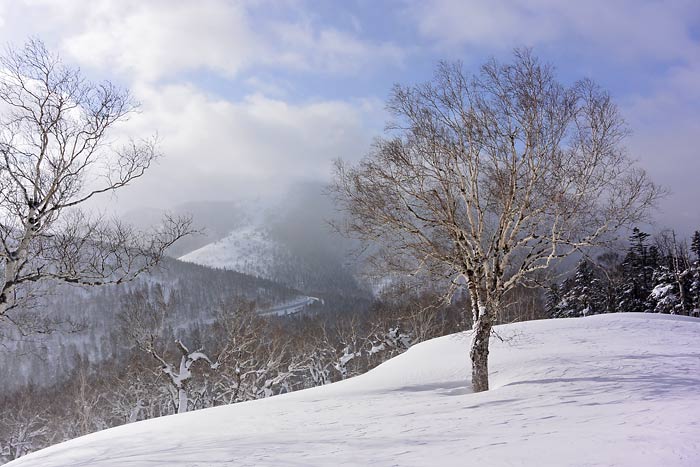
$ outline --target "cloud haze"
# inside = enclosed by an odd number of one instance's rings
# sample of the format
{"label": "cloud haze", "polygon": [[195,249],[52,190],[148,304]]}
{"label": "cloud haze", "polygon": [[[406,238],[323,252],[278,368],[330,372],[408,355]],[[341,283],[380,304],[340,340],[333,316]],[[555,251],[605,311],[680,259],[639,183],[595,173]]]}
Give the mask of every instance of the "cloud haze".
{"label": "cloud haze", "polygon": [[700,151],[694,137],[700,133],[700,10],[696,1],[597,1],[572,3],[549,0],[447,0],[374,2],[366,0],[319,2],[296,0],[103,1],[0,0],[0,41],[21,44],[30,35],[37,36],[95,79],[108,78],[130,88],[143,107],[121,130],[142,136],[158,132],[166,156],[148,177],[118,195],[120,210],[147,204],[159,208],[189,200],[232,199],[244,192],[260,193],[296,180],[328,179],[331,160],[338,157],[356,160],[366,153],[372,138],[382,131],[385,116],[382,104],[393,82],[411,83],[429,78],[436,60],[462,59],[468,66],[477,65],[492,56],[506,59],[514,47],[526,45],[556,65],[564,81],[589,76],[611,91],[633,129],[628,148],[656,180],[670,187],[674,194],[663,204],[658,223],[687,231],[700,227],[700,184],[694,182],[700,172]]}

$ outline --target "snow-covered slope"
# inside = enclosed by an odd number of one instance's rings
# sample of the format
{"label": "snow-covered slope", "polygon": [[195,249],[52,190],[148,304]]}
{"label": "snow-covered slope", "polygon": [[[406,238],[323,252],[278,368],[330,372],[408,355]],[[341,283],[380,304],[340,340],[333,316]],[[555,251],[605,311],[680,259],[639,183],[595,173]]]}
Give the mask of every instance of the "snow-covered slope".
{"label": "snow-covered slope", "polygon": [[182,261],[220,269],[235,271],[270,280],[307,293],[346,296],[369,296],[369,292],[360,288],[354,275],[343,262],[340,248],[333,249],[327,240],[318,239],[311,227],[308,232],[295,230],[287,225],[277,224],[273,221],[253,220],[248,223],[235,228],[222,238],[186,254],[178,258]]}
{"label": "snow-covered slope", "polygon": [[232,270],[273,280],[273,268],[276,261],[281,261],[290,255],[285,248],[274,241],[267,230],[257,225],[247,225],[233,230],[222,239],[204,246],[179,258],[182,261],[194,263],[215,268]]}
{"label": "snow-covered slope", "polygon": [[491,355],[491,391],[472,395],[466,382],[468,332],[424,342],[364,375],[340,383],[267,399],[152,420],[103,431],[40,451],[8,464],[14,467],[87,466],[392,465],[560,465],[700,466],[700,320],[657,315],[629,314],[522,323],[498,327]]}
{"label": "snow-covered slope", "polygon": [[271,280],[314,296],[322,296],[330,306],[342,306],[338,301],[347,298],[370,299],[370,292],[358,279],[355,261],[357,255],[347,255],[357,245],[333,230],[328,222],[338,218],[336,207],[329,197],[323,195],[325,186],[317,184],[301,184],[279,199],[273,200],[252,200],[236,203],[212,203],[213,209],[204,203],[191,206],[193,218],[198,220],[197,226],[205,230],[206,235],[194,237],[189,244],[192,248],[179,250],[181,260],[206,266],[237,271]]}

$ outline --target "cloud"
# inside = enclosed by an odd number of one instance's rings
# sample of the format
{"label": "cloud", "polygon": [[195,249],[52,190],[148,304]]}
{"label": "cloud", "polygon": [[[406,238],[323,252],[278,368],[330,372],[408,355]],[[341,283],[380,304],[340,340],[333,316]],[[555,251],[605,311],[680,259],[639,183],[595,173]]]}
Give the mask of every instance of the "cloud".
{"label": "cloud", "polygon": [[45,21],[60,25],[62,46],[77,63],[100,69],[116,70],[136,81],[154,81],[194,70],[207,70],[230,78],[258,66],[295,71],[338,73],[356,72],[368,66],[387,63],[400,64],[406,51],[394,44],[369,40],[352,32],[346,32],[312,20],[298,2],[285,2],[210,0],[154,0],[146,2],[137,0],[107,1],[65,0],[59,3],[49,0],[23,0],[30,7],[43,10]]}
{"label": "cloud", "polygon": [[[468,2],[448,0],[431,0],[423,2],[410,4],[408,8],[409,15],[416,21],[419,32],[426,37],[448,44],[456,45],[469,44],[480,46],[486,45],[490,47],[511,47],[511,43],[531,43],[545,40],[552,37],[558,29],[557,24],[551,21],[547,14],[543,14],[537,9],[511,2],[501,1],[476,1]],[[536,23],[538,27],[533,29],[531,25]]]}
{"label": "cloud", "polygon": [[700,208],[697,201],[700,197],[700,185],[697,180],[700,173],[700,150],[697,143],[697,136],[700,132],[700,91],[697,85],[700,81],[700,58],[693,62],[671,68],[656,81],[656,85],[648,94],[632,93],[622,101],[622,109],[634,133],[629,139],[630,151],[650,173],[655,181],[670,189],[671,195],[661,202],[656,216],[659,228],[670,227],[676,228],[683,235],[689,235],[694,230],[700,229]]}
{"label": "cloud", "polygon": [[[694,138],[700,131],[700,45],[697,0],[594,0],[586,2],[562,2],[555,0],[428,0],[417,2],[345,2],[326,7],[309,0],[20,0],[0,3],[1,38],[21,43],[29,35],[37,35],[92,76],[113,78],[128,87],[143,104],[142,113],[123,128],[136,136],[159,131],[166,157],[149,175],[120,195],[120,201],[165,206],[185,200],[230,197],[247,190],[259,192],[297,178],[326,178],[332,157],[357,158],[366,152],[371,136],[379,134],[385,118],[380,101],[346,97],[385,95],[391,81],[414,82],[429,76],[428,65],[440,58],[457,56],[477,64],[491,55],[504,55],[516,46],[529,45],[556,64],[566,77],[589,75],[611,88],[634,132],[629,141],[630,150],[653,177],[676,191],[663,206],[668,225],[700,223],[700,214],[690,200],[700,198],[696,175],[700,169]],[[680,212],[685,205],[682,221],[668,217]]]}
{"label": "cloud", "polygon": [[[371,137],[382,129],[383,105],[371,99],[329,99],[311,95],[293,96],[297,75],[352,75],[369,67],[400,64],[405,55],[400,47],[334,28],[305,11],[305,4],[296,1],[162,0],[143,1],[77,0],[25,0],[14,9],[15,18],[42,18],[36,32],[56,43],[64,56],[98,76],[115,77],[128,86],[141,105],[141,112],[120,128],[120,136],[146,137],[157,131],[165,157],[141,180],[119,192],[117,202],[121,211],[138,205],[167,206],[191,200],[230,199],[245,193],[260,193],[281,188],[301,179],[328,179],[333,158],[357,159],[367,151]],[[220,84],[233,90],[215,95],[207,82],[212,74],[220,76]]]}
{"label": "cloud", "polygon": [[241,4],[209,0],[200,0],[196,2],[129,2],[98,3],[94,8],[86,3],[82,28],[64,38],[64,47],[78,62],[102,69],[113,67],[140,80],[152,80],[184,71],[202,68],[232,76],[250,63],[254,57],[262,53],[263,46],[256,40],[247,20],[245,8]]}
{"label": "cloud", "polygon": [[700,154],[694,141],[700,129],[700,49],[698,5],[696,0],[651,1],[641,0],[607,0],[576,2],[561,2],[557,0],[427,0],[423,2],[406,4],[404,12],[413,23],[419,35],[435,49],[453,55],[471,56],[498,55],[520,46],[532,46],[538,54],[557,56],[557,65],[574,76],[582,72],[597,80],[611,82],[615,85],[614,96],[634,132],[627,142],[630,152],[657,182],[669,188],[672,194],[662,202],[657,213],[658,227],[673,226],[686,235],[700,227],[700,211],[696,201],[700,196],[697,175],[700,171]]}
{"label": "cloud", "polygon": [[157,128],[165,158],[142,180],[121,192],[118,199],[123,208],[145,203],[155,206],[165,206],[192,200],[231,199],[243,193],[253,195],[279,190],[300,179],[315,180],[329,180],[332,160],[339,157],[355,160],[364,155],[370,143],[370,136],[378,131],[377,123],[383,114],[381,103],[370,100],[354,101],[323,101],[294,104],[255,93],[235,102],[208,95],[189,83],[156,87],[144,86],[134,89],[142,103],[142,112],[120,128],[124,134],[147,136]]}
{"label": "cloud", "polygon": [[407,52],[402,48],[390,43],[375,43],[363,40],[354,35],[332,28],[316,28],[310,23],[277,23],[271,26],[271,32],[279,43],[288,45],[273,53],[273,60],[278,61],[295,69],[310,71],[316,70],[334,72],[356,72],[369,65],[374,65],[387,62],[397,65],[402,64]]}

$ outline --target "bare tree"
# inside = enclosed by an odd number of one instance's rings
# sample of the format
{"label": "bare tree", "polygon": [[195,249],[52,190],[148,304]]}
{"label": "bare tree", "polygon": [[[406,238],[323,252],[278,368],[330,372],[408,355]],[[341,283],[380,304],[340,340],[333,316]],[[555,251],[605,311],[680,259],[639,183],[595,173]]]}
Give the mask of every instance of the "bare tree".
{"label": "bare tree", "polygon": [[388,254],[373,256],[392,268],[414,273],[426,272],[449,281],[451,290],[464,284],[469,292],[473,318],[472,383],[474,391],[488,390],[488,354],[491,329],[505,293],[572,252],[603,243],[621,227],[641,220],[662,193],[627,156],[622,142],[629,131],[609,95],[590,80],[582,80],[567,88],[556,80],[551,66],[539,62],[529,50],[517,50],[510,65],[490,61],[474,76],[467,75],[460,64],[441,63],[432,82],[411,87],[395,86],[387,105],[395,120],[389,124],[387,137],[377,140],[370,154],[357,165],[348,165],[339,160],[333,191],[341,207],[351,215],[346,228],[367,242],[382,241]]}
{"label": "bare tree", "polygon": [[122,188],[143,175],[158,156],[156,141],[132,141],[118,148],[111,135],[114,126],[128,117],[137,107],[128,92],[108,82],[94,83],[87,81],[78,69],[67,66],[38,40],[31,40],[22,49],[9,49],[0,60],[0,318],[20,324],[21,317],[12,311],[30,303],[33,297],[46,291],[42,284],[48,280],[83,285],[98,285],[129,280],[158,263],[168,247],[190,231],[190,221],[183,218],[166,218],[161,227],[151,232],[138,232],[118,222],[90,216],[79,207],[97,195]]}
{"label": "bare tree", "polygon": [[199,361],[204,361],[209,365],[211,369],[218,369],[219,362],[212,362],[207,355],[203,353],[201,348],[193,351],[189,350],[179,339],[175,340],[180,356],[180,361],[177,369],[163,357],[154,344],[154,339],[152,338],[145,343],[143,349],[150,354],[161,364],[161,368],[164,374],[168,377],[168,381],[174,390],[174,395],[173,399],[177,408],[177,413],[183,413],[187,412],[190,399],[189,396],[189,386],[192,375],[192,365]]}
{"label": "bare tree", "polygon": [[10,461],[18,458],[38,448],[47,444],[49,430],[47,417],[43,416],[32,404],[31,397],[25,394],[16,396],[13,405],[5,405],[0,413],[0,461]]}
{"label": "bare tree", "polygon": [[[154,300],[150,302],[144,294],[136,293],[123,298],[123,308],[119,315],[124,334],[129,337],[140,350],[152,356],[158,363],[162,372],[167,377],[167,383],[172,399],[173,406],[180,414],[188,411],[190,400],[191,385],[193,377],[193,366],[199,362],[204,362],[213,370],[217,370],[220,364],[218,360],[213,362],[203,351],[203,347],[192,351],[180,338],[173,338],[172,332],[169,325],[178,323],[168,322],[168,315],[172,308],[171,302],[166,299],[161,287],[156,287]],[[172,357],[168,351],[171,341],[178,351]],[[170,360],[180,363],[173,364]]]}
{"label": "bare tree", "polygon": [[218,360],[224,368],[219,374],[217,401],[231,403],[268,397],[291,390],[291,381],[294,375],[300,369],[290,364],[289,339],[284,333],[276,332],[267,320],[260,316],[258,308],[254,302],[241,299],[226,304],[220,311],[217,318],[217,326],[220,340],[223,344]]}

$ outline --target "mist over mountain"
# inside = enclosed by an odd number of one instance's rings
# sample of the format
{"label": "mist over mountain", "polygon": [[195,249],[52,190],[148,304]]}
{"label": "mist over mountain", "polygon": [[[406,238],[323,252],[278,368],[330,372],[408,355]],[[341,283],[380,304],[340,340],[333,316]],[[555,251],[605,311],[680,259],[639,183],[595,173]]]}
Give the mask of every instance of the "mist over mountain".
{"label": "mist over mountain", "polygon": [[[177,243],[169,252],[170,256],[190,262],[217,268],[237,271],[271,280],[311,294],[336,294],[347,296],[369,297],[370,293],[359,278],[358,269],[352,258],[353,242],[337,233],[331,226],[331,221],[337,220],[339,215],[329,197],[324,194],[325,186],[317,182],[297,183],[283,196],[232,201],[197,201],[176,206],[168,211],[175,215],[189,215],[200,232]],[[125,214],[124,220],[141,228],[148,228],[164,211],[146,208]]]}
{"label": "mist over mountain", "polygon": [[292,287],[310,291],[329,292],[368,297],[369,289],[362,284],[359,265],[352,256],[355,245],[353,241],[342,236],[331,226],[331,222],[339,220],[340,216],[330,198],[324,195],[324,187],[319,184],[298,184],[288,198],[279,207],[270,223],[270,232],[273,239],[288,249],[291,259],[285,271],[283,263],[272,279]]}
{"label": "mist over mountain", "polygon": [[[79,326],[58,332],[26,339],[7,330],[8,343],[3,351],[7,357],[0,360],[0,371],[7,376],[0,384],[3,389],[18,388],[28,384],[41,386],[58,382],[82,359],[92,362],[118,358],[128,346],[119,334],[119,310],[126,295],[140,293],[147,297],[157,287],[173,302],[168,321],[186,335],[213,318],[223,304],[241,297],[258,302],[261,310],[299,301],[308,296],[319,297],[324,305],[317,303],[314,309],[338,311],[352,306],[362,308],[368,306],[372,293],[357,279],[356,266],[349,260],[352,243],[332,230],[328,222],[337,215],[330,199],[322,194],[324,187],[320,184],[299,184],[285,197],[263,200],[192,202],[177,206],[169,212],[178,215],[190,215],[201,233],[181,240],[169,253],[184,260],[168,259],[161,269],[142,276],[133,282],[121,285],[85,289],[66,285],[57,287],[55,291],[38,305],[57,321],[68,318]],[[162,218],[163,210],[144,208],[127,214],[123,219],[139,228],[150,228],[154,220]]]}
{"label": "mist over mountain", "polygon": [[192,217],[193,223],[198,232],[185,238],[173,245],[169,251],[169,255],[173,257],[181,256],[222,238],[233,229],[242,226],[248,221],[246,208],[244,208],[244,202],[224,201],[198,201],[181,204],[169,209],[160,209],[145,207],[125,213],[121,218],[127,223],[141,229],[146,229],[152,227],[155,221],[161,218],[166,212],[175,215],[186,215]]}

